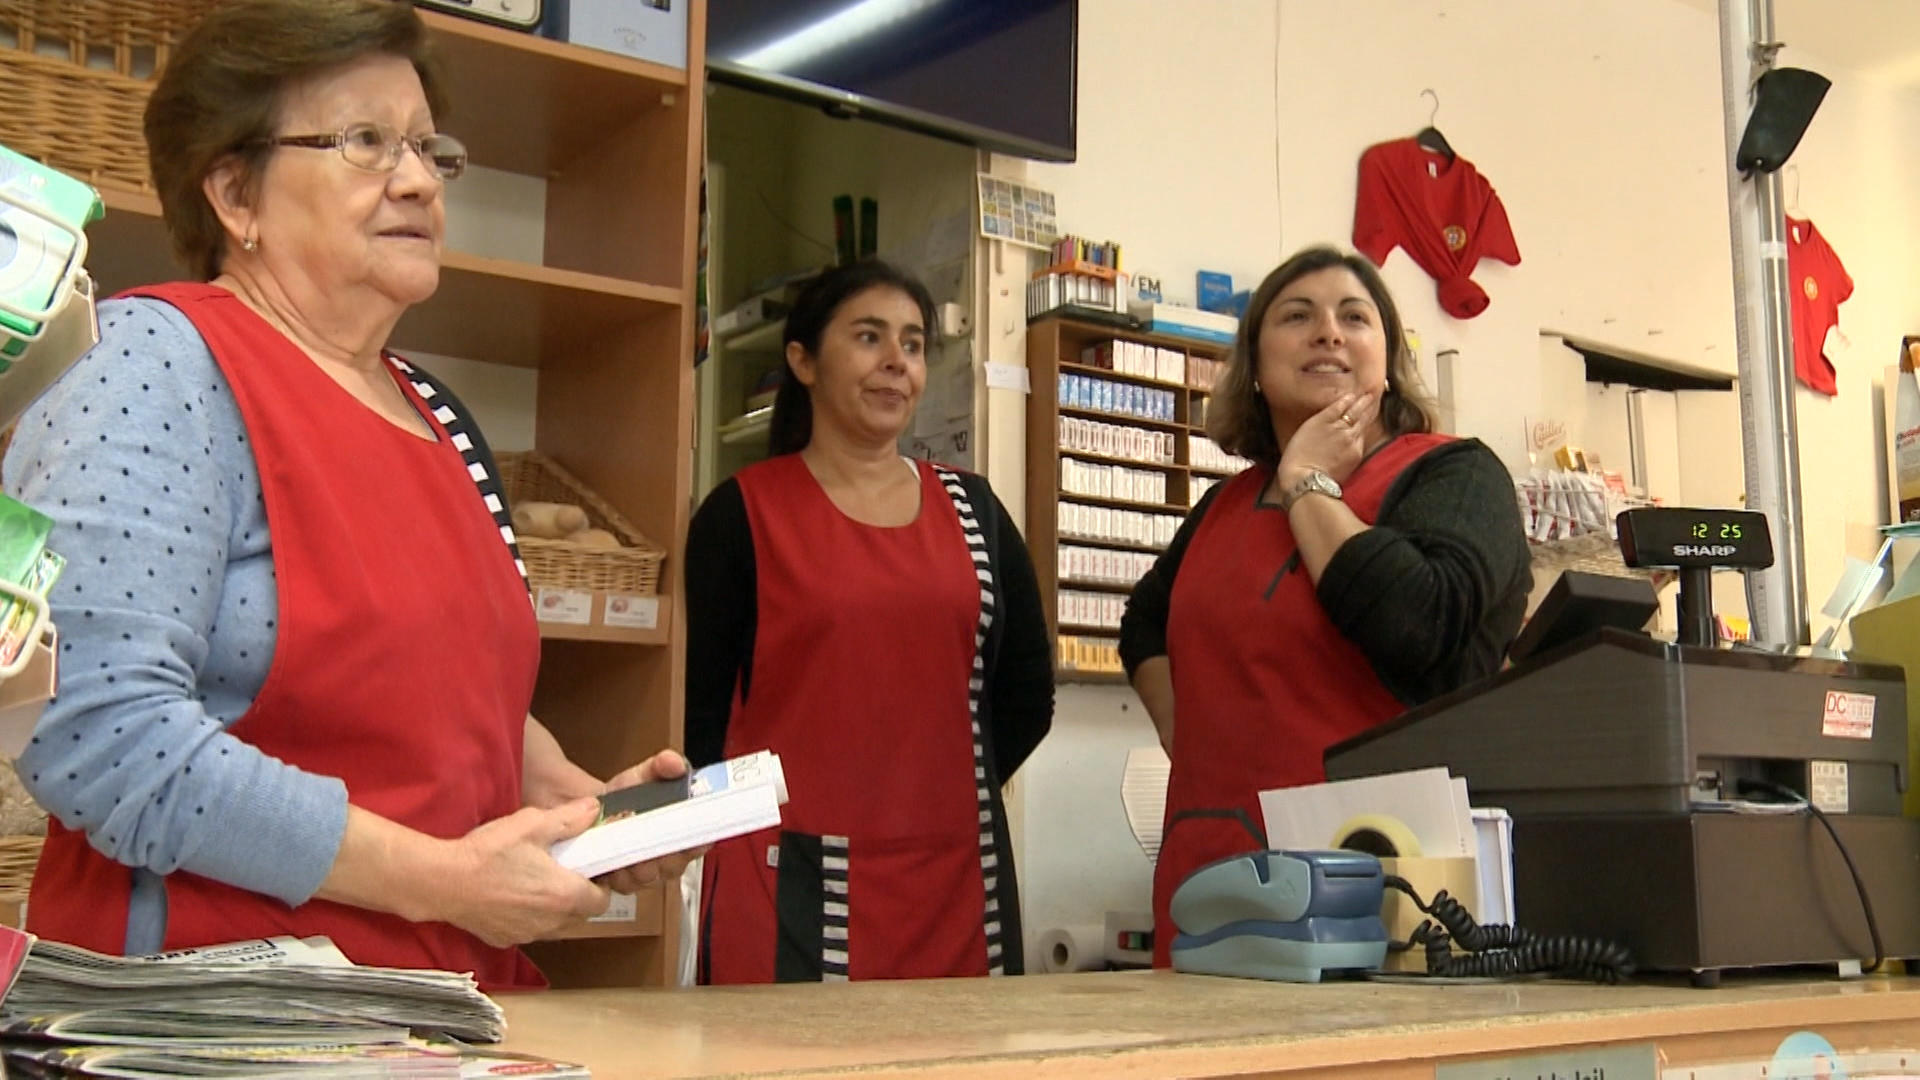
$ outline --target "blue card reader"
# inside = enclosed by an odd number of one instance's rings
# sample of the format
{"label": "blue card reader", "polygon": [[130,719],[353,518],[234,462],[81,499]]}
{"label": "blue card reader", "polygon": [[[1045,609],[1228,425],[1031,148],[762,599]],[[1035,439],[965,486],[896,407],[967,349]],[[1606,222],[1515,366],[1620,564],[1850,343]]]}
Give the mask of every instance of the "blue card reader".
{"label": "blue card reader", "polygon": [[1170,947],[1172,967],[1181,972],[1299,982],[1320,982],[1326,974],[1377,970],[1385,960],[1389,936],[1380,915],[1384,898],[1384,877],[1379,861],[1371,855],[1349,851],[1289,851],[1267,850],[1229,857],[1198,868],[1174,891],[1169,912],[1178,932]]}

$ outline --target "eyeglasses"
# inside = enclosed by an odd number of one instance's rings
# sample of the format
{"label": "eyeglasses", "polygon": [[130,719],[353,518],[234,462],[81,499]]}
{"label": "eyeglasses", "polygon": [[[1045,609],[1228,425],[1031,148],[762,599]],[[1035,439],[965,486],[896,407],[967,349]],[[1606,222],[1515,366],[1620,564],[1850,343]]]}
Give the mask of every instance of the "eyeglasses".
{"label": "eyeglasses", "polygon": [[332,134],[272,137],[260,140],[260,144],[315,149],[337,149],[346,163],[362,170],[379,173],[392,172],[397,168],[406,150],[411,148],[443,182],[457,179],[465,171],[468,155],[464,144],[451,135],[439,133],[410,137],[386,125],[377,123],[355,123]]}

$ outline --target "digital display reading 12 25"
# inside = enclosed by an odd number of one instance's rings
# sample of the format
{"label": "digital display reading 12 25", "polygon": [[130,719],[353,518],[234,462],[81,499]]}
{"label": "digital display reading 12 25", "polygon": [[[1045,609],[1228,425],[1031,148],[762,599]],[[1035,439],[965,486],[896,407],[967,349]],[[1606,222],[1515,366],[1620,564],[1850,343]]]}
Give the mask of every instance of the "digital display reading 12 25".
{"label": "digital display reading 12 25", "polygon": [[1765,514],[1749,511],[1678,508],[1647,508],[1624,511],[1615,520],[1625,564],[1643,568],[1697,568],[1720,567],[1755,569],[1768,567],[1774,562],[1770,534]]}

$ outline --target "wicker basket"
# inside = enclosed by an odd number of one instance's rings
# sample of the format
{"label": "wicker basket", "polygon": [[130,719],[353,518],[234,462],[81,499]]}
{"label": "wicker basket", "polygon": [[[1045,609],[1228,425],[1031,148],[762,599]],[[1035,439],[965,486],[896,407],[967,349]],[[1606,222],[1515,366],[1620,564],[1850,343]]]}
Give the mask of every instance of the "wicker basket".
{"label": "wicker basket", "polygon": [[20,902],[27,898],[45,838],[38,835],[0,835],[0,902]]}
{"label": "wicker basket", "polygon": [[549,458],[536,452],[498,454],[497,463],[509,503],[539,501],[575,504],[586,512],[591,527],[608,530],[622,541],[623,549],[589,549],[567,542],[518,536],[519,547],[532,586],[640,595],[656,595],[665,551],[649,540],[598,495]]}
{"label": "wicker basket", "polygon": [[0,143],[92,184],[151,191],[142,117],[154,73],[164,65],[177,38],[215,5],[213,0],[0,0],[0,125]]}

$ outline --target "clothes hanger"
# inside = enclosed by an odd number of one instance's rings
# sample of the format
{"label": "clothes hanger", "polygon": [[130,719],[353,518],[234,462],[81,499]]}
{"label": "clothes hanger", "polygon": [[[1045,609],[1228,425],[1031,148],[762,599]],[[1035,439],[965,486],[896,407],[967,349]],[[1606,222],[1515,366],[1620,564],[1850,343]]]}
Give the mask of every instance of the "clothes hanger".
{"label": "clothes hanger", "polygon": [[1423,97],[1429,96],[1433,97],[1433,106],[1430,114],[1428,126],[1421,130],[1415,137],[1417,144],[1422,148],[1441,155],[1451,163],[1457,155],[1444,136],[1434,125],[1439,107],[1438,95],[1432,89],[1424,89],[1421,93]]}
{"label": "clothes hanger", "polygon": [[1803,217],[1798,200],[1800,181],[1797,165],[1790,164],[1785,167],[1785,178],[1788,182],[1789,190],[1786,209],[1787,215],[1795,217]]}

